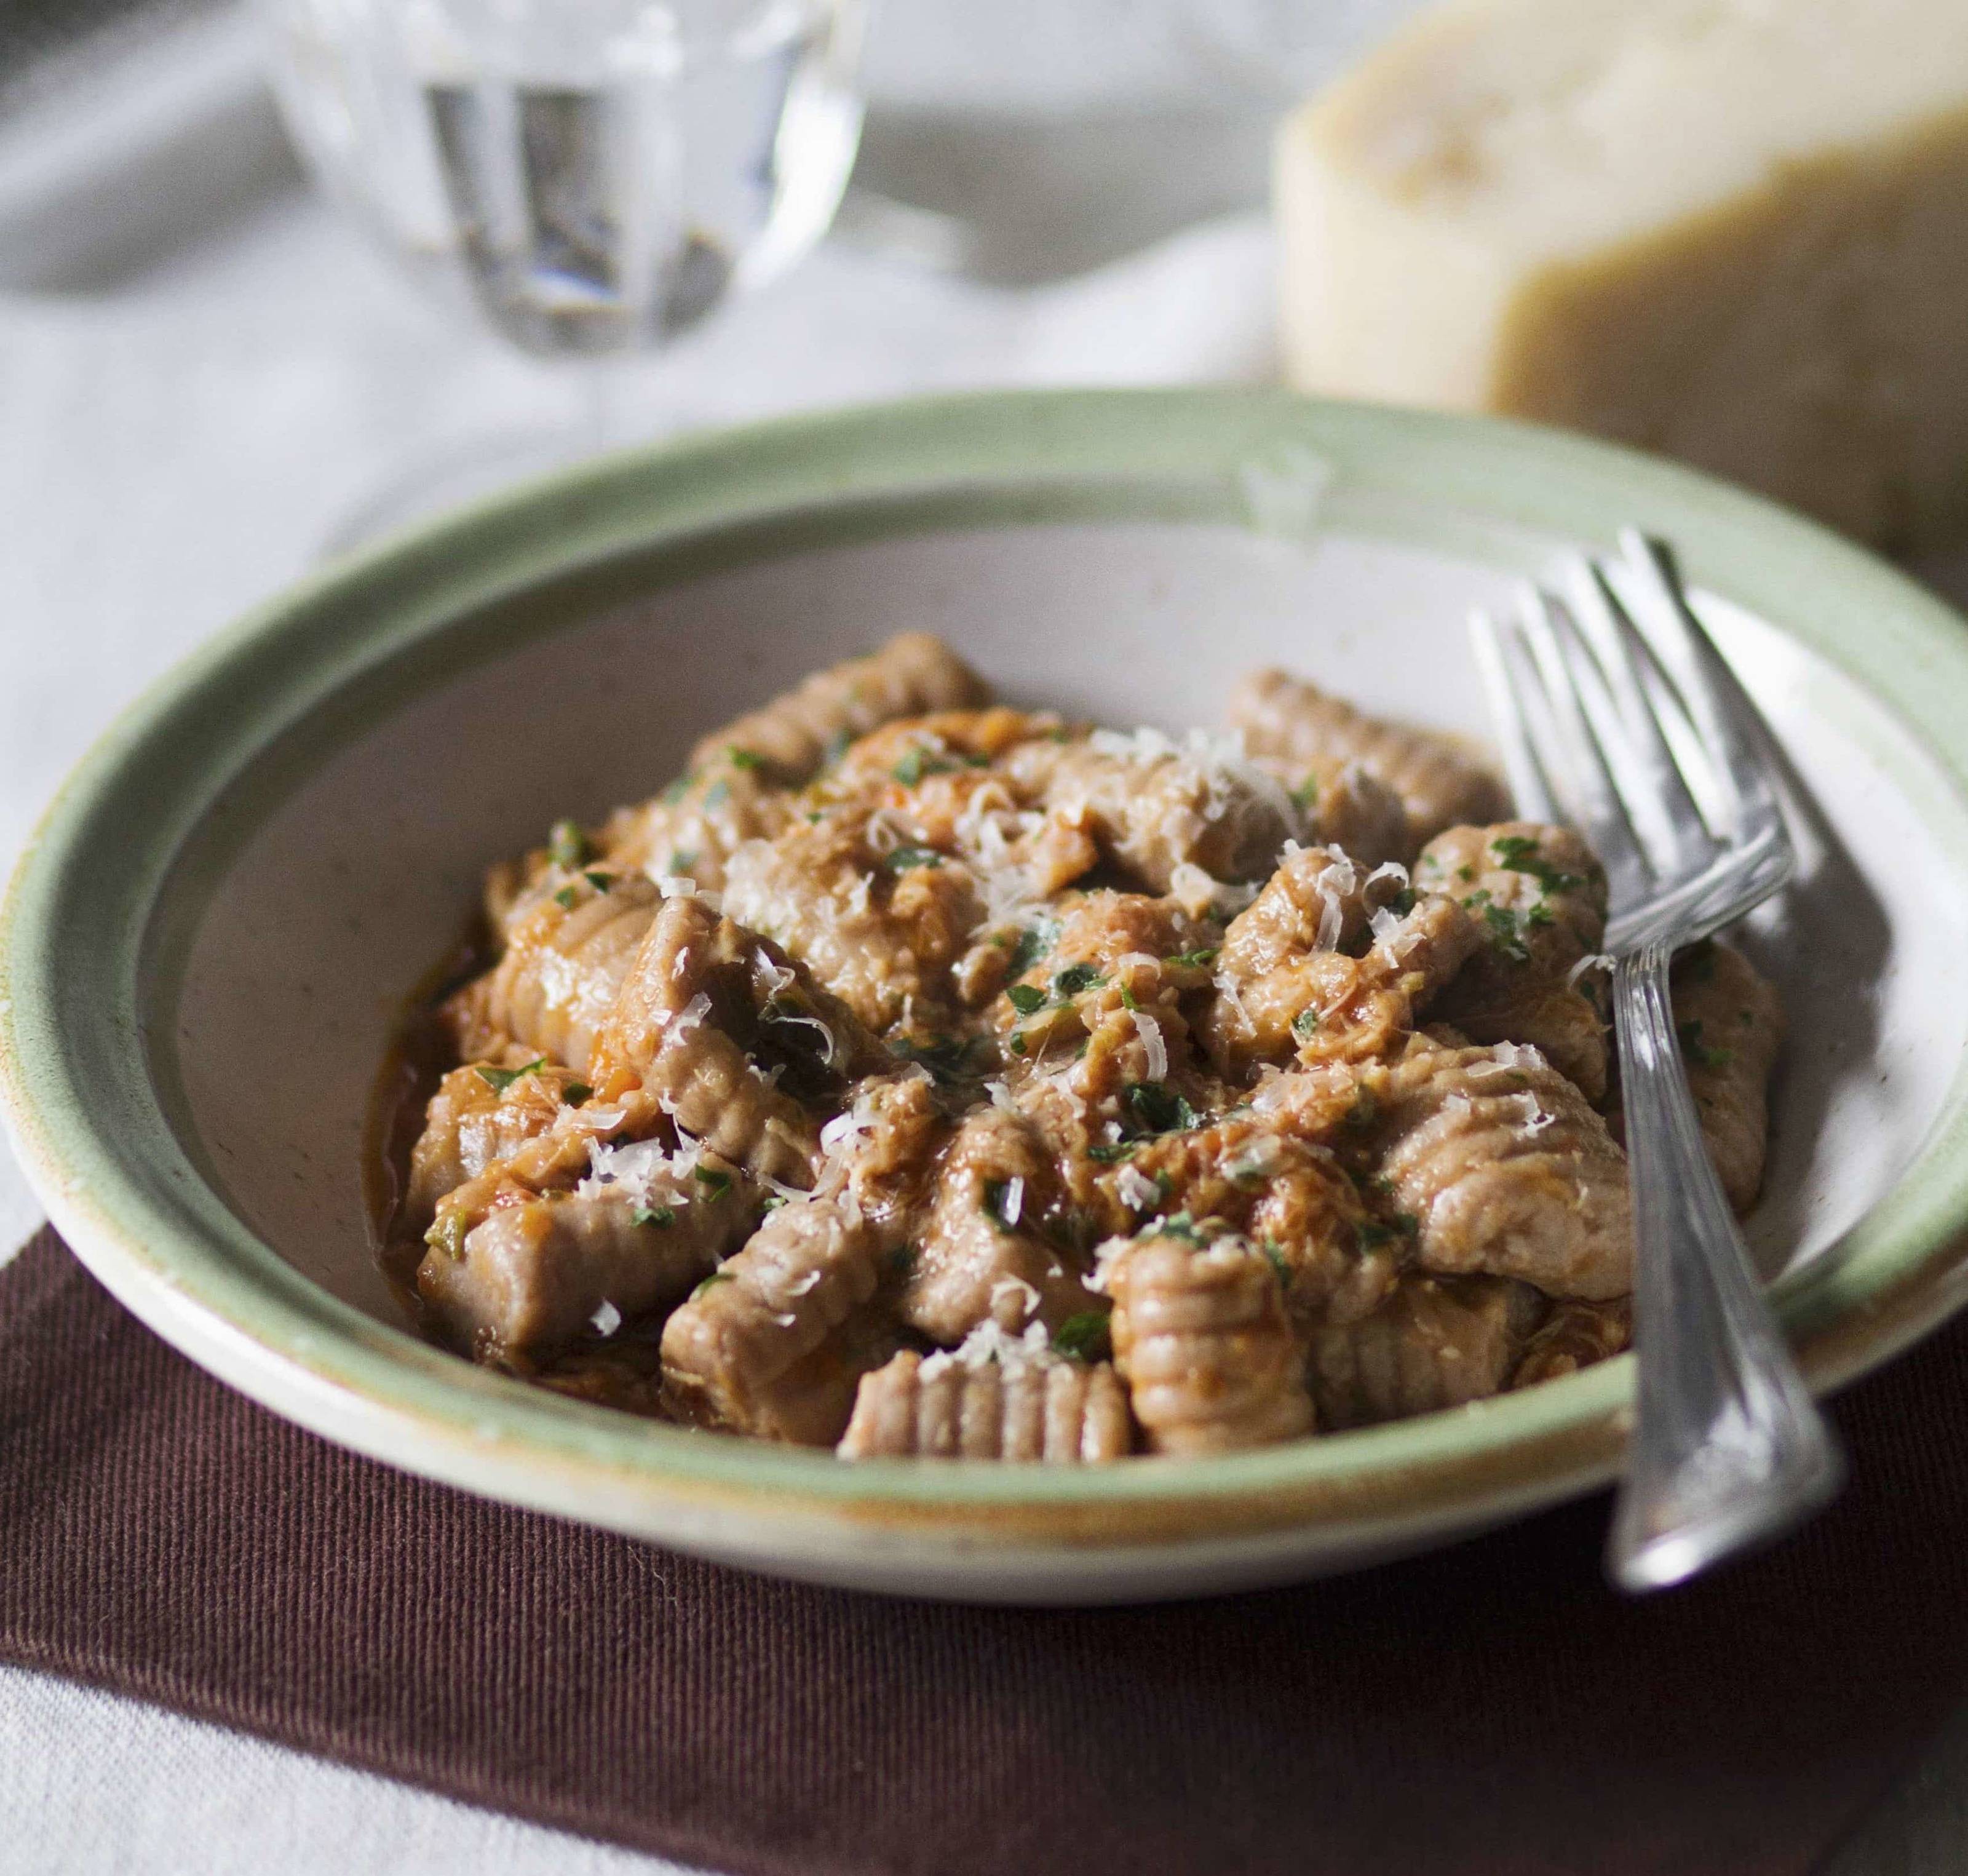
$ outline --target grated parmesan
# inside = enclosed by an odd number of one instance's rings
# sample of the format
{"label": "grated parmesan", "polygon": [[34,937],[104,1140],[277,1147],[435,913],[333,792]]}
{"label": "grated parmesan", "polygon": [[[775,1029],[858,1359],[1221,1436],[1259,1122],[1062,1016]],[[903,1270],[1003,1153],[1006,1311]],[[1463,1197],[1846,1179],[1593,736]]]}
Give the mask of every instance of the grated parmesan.
{"label": "grated parmesan", "polygon": [[1229,1003],[1243,1023],[1248,1027],[1253,1026],[1248,1009],[1242,1000],[1240,985],[1236,979],[1227,971],[1214,974],[1212,979],[1212,986]]}
{"label": "grated parmesan", "polygon": [[1578,959],[1567,973],[1565,981],[1568,988],[1575,988],[1581,977],[1588,971],[1595,969],[1612,970],[1615,962],[1614,957],[1607,954],[1588,953]]}
{"label": "grated parmesan", "polygon": [[1134,1245],[1133,1239],[1125,1236],[1109,1238],[1096,1248],[1092,1254],[1093,1268],[1083,1280],[1087,1288],[1102,1294],[1106,1292],[1112,1265]]}
{"label": "grated parmesan", "polygon": [[589,1200],[614,1194],[628,1197],[636,1204],[646,1206],[659,1200],[672,1206],[688,1204],[690,1195],[680,1184],[698,1162],[700,1145],[693,1140],[672,1155],[660,1140],[650,1139],[615,1146],[608,1145],[598,1136],[590,1136],[587,1144],[591,1172],[575,1187],[575,1197]]}
{"label": "grated parmesan", "polygon": [[714,913],[721,912],[720,896],[708,889],[701,888],[694,880],[685,876],[665,874],[652,876],[663,901],[681,898],[695,898]]}
{"label": "grated parmesan", "polygon": [[1193,917],[1201,917],[1215,905],[1220,885],[1208,872],[1193,862],[1183,861],[1171,870],[1169,889],[1182,908]]}
{"label": "grated parmesan", "polygon": [[1159,1083],[1165,1080],[1169,1071],[1169,1057],[1159,1022],[1146,1012],[1138,1009],[1131,1013],[1133,1023],[1146,1051],[1147,1062],[1146,1081]]}
{"label": "grated parmesan", "polygon": [[668,1026],[668,1033],[672,1038],[680,1038],[700,1025],[712,1007],[708,994],[701,992],[692,997],[685,1006],[672,1017]]}
{"label": "grated parmesan", "polygon": [[[837,1064],[837,1042],[830,1026],[816,1016],[777,1010],[764,1019],[772,1026],[787,1027],[808,1026],[818,1032],[824,1048],[823,1063],[830,1068]],[[788,973],[787,981],[791,981],[791,974]]]}
{"label": "grated parmesan", "polygon": [[1016,1336],[1005,1330],[993,1320],[988,1318],[979,1323],[954,1349],[938,1352],[924,1359],[918,1372],[920,1380],[928,1381],[957,1366],[976,1372],[995,1362],[1009,1369],[1050,1358],[1050,1337],[1043,1322],[1034,1321]]}
{"label": "grated parmesan", "polygon": [[994,1309],[1001,1298],[1015,1298],[1023,1304],[1022,1313],[1028,1320],[1036,1315],[1042,1301],[1040,1292],[1033,1285],[1024,1279],[1008,1275],[993,1284],[989,1294],[990,1302]]}

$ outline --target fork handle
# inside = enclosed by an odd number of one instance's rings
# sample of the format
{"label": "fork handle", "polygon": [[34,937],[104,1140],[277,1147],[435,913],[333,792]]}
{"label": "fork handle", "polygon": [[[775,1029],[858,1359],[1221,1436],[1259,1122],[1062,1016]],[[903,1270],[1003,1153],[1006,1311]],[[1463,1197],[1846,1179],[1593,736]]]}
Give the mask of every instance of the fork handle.
{"label": "fork handle", "polygon": [[1720,1556],[1792,1526],[1831,1497],[1843,1479],[1843,1460],[1770,1313],[1703,1140],[1669,1000],[1669,950],[1656,944],[1620,958],[1613,975],[1635,1223],[1635,1337],[1638,1371],[1637,1415],[1609,1541],[1608,1567],[1620,1586],[1635,1591],[1678,1583]]}

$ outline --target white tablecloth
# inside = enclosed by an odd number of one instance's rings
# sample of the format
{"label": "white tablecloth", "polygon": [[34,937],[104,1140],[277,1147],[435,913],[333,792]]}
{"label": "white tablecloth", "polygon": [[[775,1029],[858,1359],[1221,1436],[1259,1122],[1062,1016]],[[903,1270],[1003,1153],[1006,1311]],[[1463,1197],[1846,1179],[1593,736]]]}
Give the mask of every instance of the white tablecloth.
{"label": "white tablecloth", "polygon": [[[299,570],[334,518],[415,454],[490,424],[571,417],[581,394],[565,374],[517,361],[436,313],[290,181],[261,175],[235,192],[234,212],[108,271],[95,286],[0,292],[0,860],[10,860],[57,780],[118,707],[185,650]],[[1252,378],[1270,369],[1270,241],[1258,215],[1206,224],[1094,274],[1022,292],[966,284],[833,246],[768,296],[735,309],[665,358],[636,368],[635,403],[673,428],[940,387]],[[603,1872],[665,1866],[498,1818],[33,1673],[0,1669],[0,1868],[18,1873],[236,1871]],[[1840,1870],[1895,1867],[1954,1818],[1944,1801],[1967,1738],[1928,1776],[1941,1799],[1908,1797]],[[37,1222],[34,1201],[0,1150],[0,1244],[12,1245]]]}

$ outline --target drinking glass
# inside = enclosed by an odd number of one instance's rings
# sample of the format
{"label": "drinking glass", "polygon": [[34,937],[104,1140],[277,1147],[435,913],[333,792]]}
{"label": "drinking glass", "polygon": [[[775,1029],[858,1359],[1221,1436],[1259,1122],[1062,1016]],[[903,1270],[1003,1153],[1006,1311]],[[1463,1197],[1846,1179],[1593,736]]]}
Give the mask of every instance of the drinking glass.
{"label": "drinking glass", "polygon": [[584,360],[589,421],[581,433],[417,465],[337,530],[339,546],[546,461],[587,453],[609,440],[609,358],[665,344],[723,303],[780,274],[819,241],[833,216],[853,164],[863,114],[856,83],[863,0],[260,0],[273,29],[276,90],[294,138],[319,185],[416,275],[527,353]]}

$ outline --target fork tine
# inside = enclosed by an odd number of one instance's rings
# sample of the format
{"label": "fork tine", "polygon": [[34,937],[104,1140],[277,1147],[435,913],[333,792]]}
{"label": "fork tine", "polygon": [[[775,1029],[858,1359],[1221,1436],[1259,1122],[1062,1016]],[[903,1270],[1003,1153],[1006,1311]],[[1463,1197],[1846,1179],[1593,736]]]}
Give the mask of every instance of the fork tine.
{"label": "fork tine", "polygon": [[1561,640],[1570,623],[1560,601],[1546,589],[1533,588],[1523,596],[1520,626],[1536,662],[1556,733],[1566,751],[1545,766],[1568,777],[1575,814],[1588,841],[1607,870],[1617,901],[1645,891],[1649,881],[1645,854],[1633,831],[1614,773],[1584,707]]}
{"label": "fork tine", "polygon": [[1497,620],[1480,608],[1472,613],[1469,621],[1472,650],[1500,744],[1506,771],[1518,814],[1526,819],[1550,822],[1559,816],[1556,800],[1536,756]]}
{"label": "fork tine", "polygon": [[1740,831],[1746,835],[1782,818],[1769,766],[1757,746],[1762,720],[1742,685],[1688,604],[1671,552],[1665,543],[1627,527],[1618,536],[1633,578],[1634,596],[1642,608],[1649,644],[1665,668],[1700,736],[1713,755],[1718,780],[1729,797]]}
{"label": "fork tine", "polygon": [[1590,643],[1595,669],[1604,676],[1606,705],[1619,726],[1614,736],[1627,759],[1629,773],[1621,776],[1623,795],[1636,829],[1671,858],[1669,864],[1710,844],[1711,834],[1656,714],[1649,678],[1665,686],[1668,681],[1598,560],[1581,556],[1575,565],[1575,617],[1578,633]]}

